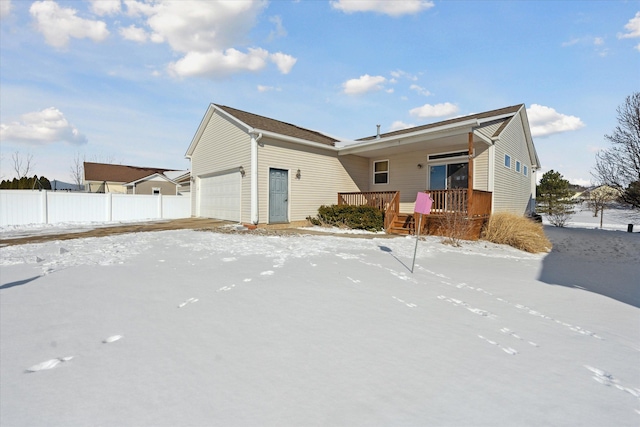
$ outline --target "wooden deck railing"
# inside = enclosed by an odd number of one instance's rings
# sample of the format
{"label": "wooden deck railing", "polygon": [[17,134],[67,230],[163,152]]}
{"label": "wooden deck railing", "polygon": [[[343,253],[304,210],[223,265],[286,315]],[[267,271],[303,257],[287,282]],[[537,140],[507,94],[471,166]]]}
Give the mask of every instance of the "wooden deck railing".
{"label": "wooden deck railing", "polygon": [[384,212],[384,229],[387,230],[392,226],[398,217],[400,209],[400,202],[399,204],[400,197],[400,193],[399,191],[394,194],[392,199]]}
{"label": "wooden deck railing", "polygon": [[361,206],[363,205],[375,207],[383,211],[387,209],[388,205],[392,200],[397,192],[394,191],[389,191],[385,192],[360,192],[338,193],[338,205],[348,205]]}
{"label": "wooden deck railing", "polygon": [[385,192],[360,192],[338,193],[338,205],[350,205],[359,206],[363,205],[375,207],[384,212],[384,224],[385,230],[391,226],[397,217],[400,210],[399,207],[399,192],[393,191],[387,191]]}
{"label": "wooden deck railing", "polygon": [[479,190],[473,190],[472,196],[470,202],[468,209],[468,217],[474,217],[489,216],[492,211],[492,193],[487,191]]}
{"label": "wooden deck railing", "polygon": [[450,190],[425,190],[425,192],[430,194],[434,202],[432,206],[431,213],[435,214],[456,213],[462,213],[469,217],[488,216],[491,212],[491,192],[479,190],[473,190],[471,197],[469,197],[468,189],[452,189]]}

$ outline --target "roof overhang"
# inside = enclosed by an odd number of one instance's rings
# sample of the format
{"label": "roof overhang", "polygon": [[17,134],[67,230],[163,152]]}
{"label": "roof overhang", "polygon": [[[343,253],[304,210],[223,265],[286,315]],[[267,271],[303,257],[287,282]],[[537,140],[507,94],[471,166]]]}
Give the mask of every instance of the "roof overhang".
{"label": "roof overhang", "polygon": [[156,173],[153,174],[128,183],[122,184],[125,186],[133,186],[140,182],[145,181],[147,181],[155,177],[159,177],[166,181],[171,183],[175,185],[178,183],[170,179],[162,174]]}

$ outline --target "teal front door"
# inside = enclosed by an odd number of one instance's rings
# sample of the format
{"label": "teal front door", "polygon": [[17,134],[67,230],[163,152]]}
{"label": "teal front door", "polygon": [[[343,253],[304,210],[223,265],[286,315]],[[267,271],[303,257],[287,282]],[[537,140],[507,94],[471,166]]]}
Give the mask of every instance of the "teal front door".
{"label": "teal front door", "polygon": [[288,223],[288,171],[279,169],[269,169],[269,223]]}

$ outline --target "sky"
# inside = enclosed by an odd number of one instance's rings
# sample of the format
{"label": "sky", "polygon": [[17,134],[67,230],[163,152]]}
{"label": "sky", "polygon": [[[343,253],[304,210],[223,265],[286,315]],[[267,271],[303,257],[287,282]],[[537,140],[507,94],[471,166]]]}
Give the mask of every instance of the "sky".
{"label": "sky", "polygon": [[542,166],[537,178],[550,169],[558,171],[573,184],[589,185],[597,151],[610,146],[604,135],[614,132],[617,110],[627,96],[640,89],[640,1],[377,1],[373,0],[291,1],[172,1],[153,0],[33,1],[0,0],[0,178],[14,178],[14,156],[33,159],[30,173],[72,183],[72,169],[77,159],[172,169],[189,169],[184,155],[210,103],[221,104],[323,132],[345,140],[375,135],[377,123],[384,132],[524,103]]}

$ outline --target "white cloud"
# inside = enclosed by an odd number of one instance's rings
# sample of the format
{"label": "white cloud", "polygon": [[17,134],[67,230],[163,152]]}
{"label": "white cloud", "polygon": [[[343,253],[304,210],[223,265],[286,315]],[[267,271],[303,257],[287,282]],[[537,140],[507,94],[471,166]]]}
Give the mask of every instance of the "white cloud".
{"label": "white cloud", "polygon": [[145,30],[136,26],[132,24],[128,27],[123,27],[119,29],[119,33],[124,39],[141,43],[146,42],[149,37]]}
{"label": "white cloud", "polygon": [[416,126],[413,124],[408,124],[401,121],[394,121],[390,127],[390,131],[393,131],[407,129]]}
{"label": "white cloud", "polygon": [[372,12],[389,15],[389,16],[396,17],[408,14],[416,14],[434,7],[434,2],[425,0],[370,0],[331,0],[331,7],[346,13],[363,12]]}
{"label": "white cloud", "polygon": [[619,33],[617,38],[636,38],[640,37],[640,12],[637,12],[635,16],[629,20],[627,24],[623,27],[628,31],[625,33]]}
{"label": "white cloud", "polygon": [[[617,38],[636,38],[640,37],[640,12],[637,12],[634,18],[630,19],[628,23],[623,27],[628,31],[625,33],[619,33]],[[637,44],[634,48],[640,52],[640,44]]]}
{"label": "white cloud", "polygon": [[447,116],[451,116],[455,114],[459,111],[458,107],[451,103],[448,102],[444,103],[436,104],[434,105],[428,104],[409,110],[410,115],[420,118],[443,117]]}
{"label": "white cloud", "polygon": [[259,92],[279,91],[281,91],[281,88],[277,87],[270,86],[258,85],[257,88]]}
{"label": "white cloud", "polygon": [[61,7],[52,0],[34,2],[30,8],[30,13],[36,21],[36,26],[39,31],[43,33],[46,43],[55,47],[63,47],[67,45],[70,37],[81,39],[82,38],[89,38],[97,42],[105,39],[109,34],[105,22],[80,18],[76,15],[77,11],[74,9]]}
{"label": "white cloud", "polygon": [[223,52],[219,51],[213,51],[205,53],[195,52],[189,52],[181,59],[176,62],[169,65],[169,70],[172,75],[186,77],[197,76],[222,77],[242,71],[258,71],[262,69],[266,66],[269,55],[267,51],[259,48],[253,49],[248,49],[248,53],[244,53],[232,48]]}
{"label": "white cloud", "polygon": [[101,16],[108,15],[113,15],[121,13],[121,0],[91,0],[91,10],[97,15]]}
{"label": "white cloud", "polygon": [[21,116],[21,121],[7,124],[0,124],[0,140],[5,141],[12,141],[37,145],[49,143],[62,142],[78,145],[88,143],[86,136],[82,135],[73,125],[68,122],[61,111],[54,107],[50,107],[41,111],[28,113]]}
{"label": "white cloud", "polygon": [[410,87],[410,90],[412,90],[420,94],[425,96],[429,96],[433,94],[428,90],[418,85],[414,84],[413,83]]}
{"label": "white cloud", "polygon": [[297,59],[292,56],[278,52],[269,55],[269,59],[275,64],[282,74],[288,74],[297,61]]}
{"label": "white cloud", "polygon": [[0,3],[0,19],[4,18],[10,15],[12,7],[11,2],[11,0],[1,0]]}
{"label": "white cloud", "polygon": [[282,18],[279,16],[274,16],[269,18],[269,21],[274,24],[275,24],[275,29],[271,31],[269,35],[268,40],[271,41],[277,38],[284,37],[288,34],[282,23]]}
{"label": "white cloud", "polygon": [[382,76],[371,76],[366,74],[356,79],[351,79],[343,83],[343,90],[345,94],[352,95],[357,95],[369,92],[378,91],[383,89],[383,85],[386,81],[386,78]]}
{"label": "white cloud", "polygon": [[[217,78],[244,71],[260,71],[270,62],[275,64],[281,73],[288,74],[297,61],[295,57],[280,52],[272,53],[256,46],[243,51],[235,46],[247,44],[249,32],[255,24],[258,16],[267,7],[267,2],[263,0],[216,2],[210,1],[199,2],[196,9],[186,2],[159,0],[136,1],[125,0],[128,15],[134,17],[143,16],[148,30],[143,32],[145,38],[157,43],[166,42],[176,52],[185,55],[168,66],[170,74],[177,77],[199,76]],[[143,33],[130,27],[131,30],[120,31],[123,37],[142,42]],[[277,25],[273,37],[286,35],[281,18],[276,16],[270,19]]]}
{"label": "white cloud", "polygon": [[393,78],[397,79],[402,78],[406,78],[413,81],[417,81],[418,80],[417,76],[415,76],[411,74],[401,70],[395,70],[390,73]]}
{"label": "white cloud", "polygon": [[532,104],[527,110],[532,136],[537,137],[542,137],[558,133],[576,130],[586,126],[579,117],[566,115],[559,113],[553,108],[536,104]]}

